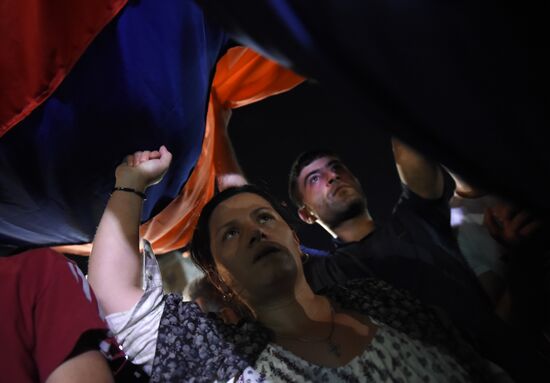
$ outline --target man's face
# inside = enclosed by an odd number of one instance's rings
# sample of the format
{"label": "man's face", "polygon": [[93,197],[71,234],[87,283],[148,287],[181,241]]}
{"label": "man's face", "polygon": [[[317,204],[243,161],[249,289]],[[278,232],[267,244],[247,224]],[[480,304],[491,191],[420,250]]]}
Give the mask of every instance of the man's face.
{"label": "man's face", "polygon": [[219,273],[223,281],[246,302],[253,305],[261,303],[279,290],[284,288],[293,289],[298,270],[301,268],[299,244],[293,231],[267,200],[253,193],[241,193],[229,198],[218,205],[213,212],[209,223],[211,251]]}
{"label": "man's face", "polygon": [[[366,200],[359,182],[338,158],[328,156],[317,159],[302,169],[298,177],[298,189],[302,197],[304,208],[330,227],[336,227],[342,222],[365,212],[366,208]],[[304,209],[300,210],[300,216],[306,221],[307,214],[303,214]]]}

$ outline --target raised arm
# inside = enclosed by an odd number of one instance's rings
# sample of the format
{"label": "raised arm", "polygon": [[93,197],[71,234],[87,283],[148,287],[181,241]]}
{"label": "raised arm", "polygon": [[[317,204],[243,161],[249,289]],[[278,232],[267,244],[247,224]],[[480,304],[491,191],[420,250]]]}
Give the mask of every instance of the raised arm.
{"label": "raised arm", "polygon": [[462,177],[446,168],[445,169],[454,180],[456,185],[455,190],[455,194],[463,198],[479,198],[484,196],[488,194],[486,191],[467,182]]}
{"label": "raised arm", "polygon": [[125,162],[116,168],[116,188],[132,189],[137,192],[115,190],[108,203],[97,230],[90,259],[89,270],[89,282],[93,288],[96,295],[106,314],[128,310],[137,302],[143,293],[141,286],[141,258],[139,250],[139,228],[141,211],[143,200],[139,193],[143,193],[147,187],[160,181],[167,170],[171,161],[171,153],[163,146],[157,151],[142,151],[128,156]]}
{"label": "raised arm", "polygon": [[220,108],[220,119],[221,123],[217,125],[215,134],[214,164],[215,168],[217,185],[219,190],[222,191],[230,187],[235,187],[244,185],[248,183],[240,166],[231,141],[228,131],[229,120],[232,113],[231,109]]}
{"label": "raised arm", "polygon": [[441,168],[438,164],[427,159],[422,155],[416,151],[395,138],[392,138],[392,145],[397,169],[402,182],[415,193],[421,197],[427,199],[437,199],[441,197],[444,191],[444,183],[443,174]]}

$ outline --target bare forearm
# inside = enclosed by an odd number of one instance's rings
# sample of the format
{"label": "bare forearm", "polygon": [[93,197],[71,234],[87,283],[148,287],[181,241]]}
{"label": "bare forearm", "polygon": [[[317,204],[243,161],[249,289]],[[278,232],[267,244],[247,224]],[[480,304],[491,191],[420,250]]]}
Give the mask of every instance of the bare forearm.
{"label": "bare forearm", "polygon": [[398,172],[402,182],[406,185],[414,192],[423,198],[432,199],[436,199],[442,197],[444,186],[443,174],[439,164],[429,160],[419,153],[405,144],[394,138],[392,141],[394,156]]}
{"label": "bare forearm", "polygon": [[217,185],[219,190],[224,190],[227,188],[247,184],[247,181],[237,159],[234,149],[227,130],[227,126],[231,114],[231,110],[223,110],[224,115],[223,119],[225,126],[219,127],[215,133],[214,164],[215,168]]}
{"label": "bare forearm", "polygon": [[139,251],[139,228],[142,203],[142,197],[140,193],[144,192],[147,187],[159,182],[168,169],[172,158],[171,153],[162,145],[158,151],[140,151],[128,156],[125,161],[116,168],[115,175],[117,188],[125,188],[126,190],[117,190],[113,192],[99,225],[94,242],[89,267],[89,281],[95,291],[97,297],[107,314],[129,310],[139,299],[143,293],[141,286],[141,257]]}
{"label": "bare forearm", "polygon": [[455,192],[461,197],[466,198],[479,198],[484,196],[488,193],[483,190],[468,183],[463,179],[455,173],[452,172],[447,169],[447,172],[451,175],[455,182],[456,186]]}
{"label": "bare forearm", "polygon": [[141,288],[141,258],[139,252],[139,227],[142,202],[141,197],[129,192],[115,191],[111,197],[98,227],[91,255],[89,269],[89,280],[100,302],[107,313],[123,311],[132,307],[140,296]]}

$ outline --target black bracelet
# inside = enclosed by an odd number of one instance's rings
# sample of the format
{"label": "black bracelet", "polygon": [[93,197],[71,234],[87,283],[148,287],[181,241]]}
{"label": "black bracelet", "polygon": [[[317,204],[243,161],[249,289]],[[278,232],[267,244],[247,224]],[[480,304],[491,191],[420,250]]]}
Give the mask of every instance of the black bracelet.
{"label": "black bracelet", "polygon": [[146,200],[146,196],[145,193],[141,192],[131,188],[123,187],[114,187],[111,193],[115,192],[116,191],[121,191],[133,193],[137,195],[143,199],[144,200]]}

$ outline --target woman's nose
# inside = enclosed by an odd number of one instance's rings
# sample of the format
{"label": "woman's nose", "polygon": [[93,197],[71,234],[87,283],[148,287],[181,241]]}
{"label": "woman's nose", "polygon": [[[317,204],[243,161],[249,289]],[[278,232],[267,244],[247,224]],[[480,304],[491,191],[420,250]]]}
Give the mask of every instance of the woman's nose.
{"label": "woman's nose", "polygon": [[251,236],[250,234],[249,244],[250,246],[265,239],[266,237],[265,233],[259,228],[255,228],[251,230]]}

